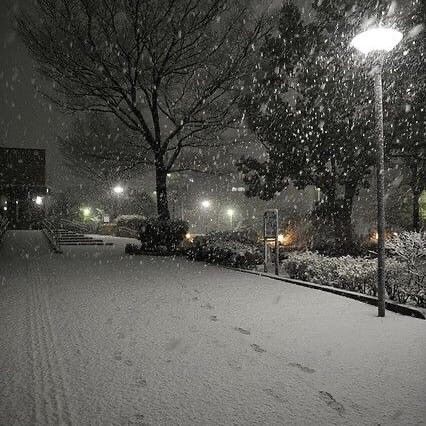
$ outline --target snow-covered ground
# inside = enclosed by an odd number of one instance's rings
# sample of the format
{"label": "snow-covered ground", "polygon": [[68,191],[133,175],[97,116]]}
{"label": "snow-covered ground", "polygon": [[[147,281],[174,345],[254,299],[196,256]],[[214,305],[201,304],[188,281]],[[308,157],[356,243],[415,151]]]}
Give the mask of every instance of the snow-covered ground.
{"label": "snow-covered ground", "polygon": [[126,239],[112,238],[114,246],[88,247],[64,247],[64,254],[51,254],[41,233],[34,231],[9,231],[0,249],[0,425],[31,424],[117,425],[138,424],[187,425],[232,424],[343,425],[423,425],[426,418],[426,322],[390,313],[383,319],[376,318],[376,308],[338,296],[267,279],[180,259],[123,255]]}

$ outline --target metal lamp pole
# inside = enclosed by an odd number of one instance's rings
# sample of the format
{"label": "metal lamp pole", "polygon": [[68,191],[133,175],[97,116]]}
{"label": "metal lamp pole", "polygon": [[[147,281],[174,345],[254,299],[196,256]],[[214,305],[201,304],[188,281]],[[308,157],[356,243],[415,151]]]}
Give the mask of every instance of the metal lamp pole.
{"label": "metal lamp pole", "polygon": [[383,57],[381,57],[378,65],[374,70],[375,109],[376,123],[377,149],[376,182],[377,180],[377,233],[378,237],[377,244],[377,265],[378,263],[377,276],[378,306],[378,317],[385,317],[385,219],[384,196],[384,143],[383,120],[383,105],[382,82],[382,71]]}
{"label": "metal lamp pole", "polygon": [[352,40],[351,45],[361,52],[367,55],[372,52],[377,55],[377,62],[373,69],[375,96],[375,110],[376,126],[377,148],[377,164],[376,168],[377,178],[377,212],[378,258],[377,262],[378,316],[385,317],[385,222],[384,199],[384,143],[383,120],[382,72],[384,53],[393,49],[401,40],[403,36],[402,33],[392,28],[379,27],[377,28],[372,28],[358,35]]}

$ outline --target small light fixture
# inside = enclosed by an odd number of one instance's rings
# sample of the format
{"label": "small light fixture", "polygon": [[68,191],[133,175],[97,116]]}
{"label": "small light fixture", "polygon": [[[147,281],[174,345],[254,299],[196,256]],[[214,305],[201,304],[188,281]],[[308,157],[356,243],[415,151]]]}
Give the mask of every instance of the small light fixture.
{"label": "small light fixture", "polygon": [[36,196],[35,201],[36,205],[41,206],[43,203],[43,197],[39,196]]}

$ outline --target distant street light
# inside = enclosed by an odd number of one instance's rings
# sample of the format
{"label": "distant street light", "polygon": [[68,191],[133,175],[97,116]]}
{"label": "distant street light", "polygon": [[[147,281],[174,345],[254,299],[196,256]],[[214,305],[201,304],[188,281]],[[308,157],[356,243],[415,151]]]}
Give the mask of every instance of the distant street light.
{"label": "distant street light", "polygon": [[[211,206],[211,201],[209,200],[205,200],[201,201],[201,206],[204,210],[208,210]],[[204,215],[204,222],[205,232],[207,235],[208,227],[208,219],[207,215]]]}
{"label": "distant street light", "polygon": [[227,215],[229,216],[230,220],[231,230],[233,230],[233,218],[235,213],[234,209],[231,208],[227,210]]}
{"label": "distant street light", "polygon": [[377,141],[377,214],[378,256],[378,273],[377,277],[378,299],[378,317],[385,317],[385,223],[384,200],[384,147],[383,124],[382,74],[382,70],[384,57],[384,53],[393,49],[402,39],[402,33],[394,29],[380,27],[370,29],[358,35],[352,40],[351,45],[361,52],[367,55],[373,53],[375,63],[373,69],[375,96],[376,129]]}
{"label": "distant street light", "polygon": [[204,200],[201,202],[201,206],[205,209],[206,209],[210,208],[211,204],[211,201],[209,200]]}
{"label": "distant street light", "polygon": [[86,208],[82,208],[81,210],[83,214],[84,218],[88,218],[91,214],[91,208],[89,207],[84,207]]}
{"label": "distant street light", "polygon": [[117,185],[113,188],[113,192],[118,195],[122,194],[124,192],[124,188],[120,185]]}
{"label": "distant street light", "polygon": [[36,196],[35,201],[36,205],[41,206],[43,203],[43,197],[39,196]]}

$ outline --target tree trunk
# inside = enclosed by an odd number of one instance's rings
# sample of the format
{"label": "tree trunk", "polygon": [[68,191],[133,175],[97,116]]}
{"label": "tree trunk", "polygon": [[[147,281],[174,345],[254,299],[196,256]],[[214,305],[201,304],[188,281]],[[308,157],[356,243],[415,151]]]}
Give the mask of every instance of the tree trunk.
{"label": "tree trunk", "polygon": [[156,175],[156,188],[157,208],[158,218],[162,220],[170,220],[170,214],[168,205],[167,190],[167,171],[163,163],[162,159],[156,160],[156,169],[155,167]]}

